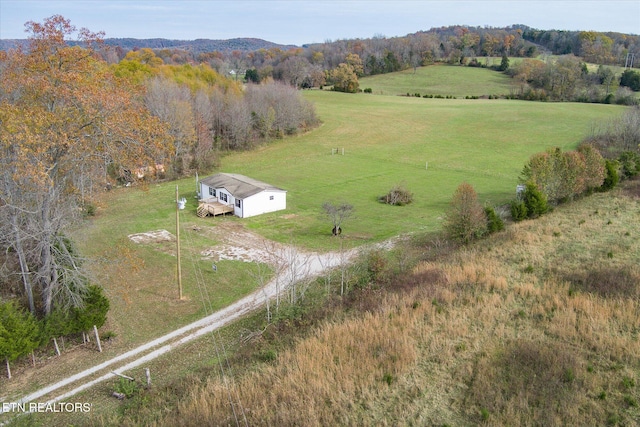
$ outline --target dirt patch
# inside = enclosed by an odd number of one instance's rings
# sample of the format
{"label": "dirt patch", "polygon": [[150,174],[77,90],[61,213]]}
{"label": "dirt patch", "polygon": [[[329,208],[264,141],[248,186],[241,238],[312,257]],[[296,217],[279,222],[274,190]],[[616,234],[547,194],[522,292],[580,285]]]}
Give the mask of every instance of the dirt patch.
{"label": "dirt patch", "polygon": [[202,259],[219,261],[220,260],[231,260],[247,262],[256,262],[268,263],[271,257],[271,255],[266,251],[255,248],[250,248],[234,246],[222,245],[207,249],[201,252]]}
{"label": "dirt patch", "polygon": [[200,253],[204,260],[231,260],[249,262],[273,263],[275,254],[279,253],[282,249],[282,245],[268,240],[241,227],[235,225],[230,227],[226,227],[219,229],[216,235],[218,239],[223,240],[223,243],[206,249]]}
{"label": "dirt patch", "polygon": [[160,230],[152,231],[141,233],[131,234],[127,237],[134,242],[140,244],[157,243],[175,241],[175,236],[166,230],[162,229]]}
{"label": "dirt patch", "polygon": [[[248,262],[272,263],[274,255],[281,249],[281,245],[268,241],[262,237],[246,230],[242,225],[231,223],[221,223],[213,227],[192,227],[193,231],[209,236],[217,241],[223,240],[220,244],[204,249],[199,253],[204,260],[230,260]],[[158,249],[162,250],[163,244],[169,242],[175,242],[176,237],[165,229],[127,235],[130,240],[139,244],[156,244]]]}

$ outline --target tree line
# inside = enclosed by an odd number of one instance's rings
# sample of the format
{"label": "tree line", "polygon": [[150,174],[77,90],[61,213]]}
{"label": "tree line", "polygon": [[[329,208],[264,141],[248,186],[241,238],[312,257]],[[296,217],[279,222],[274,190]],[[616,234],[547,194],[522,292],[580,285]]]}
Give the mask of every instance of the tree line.
{"label": "tree line", "polygon": [[[134,51],[146,47],[152,47],[155,54],[167,65],[206,64],[222,75],[228,76],[230,72],[246,72],[250,80],[256,82],[270,78],[283,81],[297,87],[319,86],[333,83],[331,73],[350,63],[346,58],[350,55],[356,55],[363,66],[361,70],[353,69],[360,77],[385,73],[432,64],[436,62],[465,65],[478,58],[511,57],[534,58],[542,54],[565,55],[570,54],[591,63],[624,66],[631,55],[635,55],[634,67],[640,67],[640,36],[612,32],[540,30],[523,25],[514,25],[502,28],[459,26],[440,27],[403,36],[388,38],[381,34],[367,39],[345,39],[294,47],[276,46],[255,48],[255,44],[229,49],[215,49],[205,52],[188,47],[157,47],[157,41],[151,40],[148,46],[140,40],[140,45],[130,49]],[[130,50],[119,45],[114,48],[100,51],[107,63],[116,63],[124,59]]]}
{"label": "tree line", "polygon": [[[532,155],[524,167],[519,179],[520,183],[516,197],[509,205],[511,219],[515,221],[538,218],[551,210],[554,206],[587,196],[597,191],[604,192],[615,188],[621,180],[634,179],[640,175],[640,107],[635,106],[620,117],[603,124],[583,140],[576,150],[564,151],[557,147]],[[462,183],[455,192],[445,216],[444,231],[453,240],[466,244],[503,228],[504,224],[492,206],[482,206],[473,187],[467,183]]]}
{"label": "tree line", "polygon": [[514,84],[514,89],[510,96],[527,100],[589,102],[630,105],[635,105],[638,101],[635,92],[640,91],[640,71],[627,69],[619,76],[614,68],[604,65],[599,65],[596,71],[590,71],[586,63],[574,55],[564,55],[558,57],[542,59],[524,59],[518,63],[508,68],[505,72],[512,77]]}
{"label": "tree line", "polygon": [[[624,89],[617,93],[619,85],[637,91],[640,84],[640,74],[629,74],[621,78],[613,71],[612,66],[640,66],[640,36],[611,32],[538,30],[522,25],[501,28],[457,26],[443,27],[392,38],[378,35],[368,39],[347,39],[287,48],[276,46],[253,49],[218,50],[198,53],[191,50],[172,48],[153,49],[153,53],[166,65],[206,64],[222,76],[244,76],[244,81],[256,83],[273,79],[298,88],[333,86],[336,91],[359,92],[358,78],[439,63],[476,66],[490,66],[499,71],[507,71],[503,58],[512,57],[528,58],[510,69],[510,74],[521,91],[512,95],[525,99],[538,100],[567,100],[587,102],[631,103],[633,97]],[[127,59],[130,53],[119,47],[101,52],[108,62],[117,63]],[[585,73],[586,62],[598,64],[602,67],[598,72]],[[558,59],[548,57],[552,55],[565,55]],[[635,58],[633,65],[628,58]]]}
{"label": "tree line", "polygon": [[169,157],[164,169],[174,176],[179,176],[190,170],[207,169],[213,166],[220,151],[251,148],[260,143],[311,128],[318,123],[313,107],[294,87],[269,78],[260,84],[249,84],[244,87],[241,81],[222,75],[206,64],[189,64],[175,65],[167,64],[149,48],[129,52],[122,61],[110,66],[116,76],[142,83],[145,88],[144,102],[149,111],[167,125],[174,144],[174,150]]}

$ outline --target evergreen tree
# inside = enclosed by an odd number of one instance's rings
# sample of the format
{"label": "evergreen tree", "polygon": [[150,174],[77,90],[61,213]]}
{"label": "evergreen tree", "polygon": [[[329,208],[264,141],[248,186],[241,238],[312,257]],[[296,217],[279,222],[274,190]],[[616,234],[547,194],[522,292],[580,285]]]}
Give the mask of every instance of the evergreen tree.
{"label": "evergreen tree", "polygon": [[535,218],[540,216],[544,214],[548,211],[548,205],[546,196],[542,193],[534,183],[530,181],[526,183],[526,187],[523,198],[523,201],[526,207],[527,213],[527,217],[531,218]]}
{"label": "evergreen tree", "polygon": [[508,70],[509,66],[509,60],[507,55],[506,54],[502,56],[502,58],[501,63],[498,69],[500,71],[504,71]]}
{"label": "evergreen tree", "polygon": [[498,216],[493,207],[485,207],[485,212],[487,219],[487,230],[490,234],[504,229],[504,223],[502,219]]}
{"label": "evergreen tree", "polygon": [[73,321],[72,332],[82,332],[90,330],[94,325],[99,328],[105,323],[107,313],[109,309],[109,301],[104,295],[101,288],[95,285],[90,285],[88,288],[88,293],[86,297],[82,308],[77,308],[73,310]]}
{"label": "evergreen tree", "polygon": [[30,353],[39,346],[41,336],[37,321],[32,314],[21,310],[15,306],[14,302],[0,303],[0,358],[5,359],[8,378],[11,378],[10,363],[20,357]]}
{"label": "evergreen tree", "polygon": [[605,168],[606,174],[602,186],[600,187],[600,191],[607,191],[613,189],[617,185],[619,181],[618,164],[616,161],[607,159],[605,162]]}

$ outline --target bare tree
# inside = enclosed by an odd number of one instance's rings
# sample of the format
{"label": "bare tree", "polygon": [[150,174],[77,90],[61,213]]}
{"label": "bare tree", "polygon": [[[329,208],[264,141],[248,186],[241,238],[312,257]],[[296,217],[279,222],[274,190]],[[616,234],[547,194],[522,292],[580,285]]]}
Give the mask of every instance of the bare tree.
{"label": "bare tree", "polygon": [[281,80],[285,81],[296,88],[300,87],[305,79],[307,78],[310,72],[310,63],[306,58],[299,56],[293,56],[286,59],[277,67],[277,71],[281,75]]}
{"label": "bare tree", "polygon": [[252,123],[251,114],[244,101],[241,97],[227,96],[225,106],[225,119],[227,131],[226,139],[228,144],[227,148],[234,149],[247,148],[252,140]]}
{"label": "bare tree", "polygon": [[343,222],[352,216],[354,207],[351,204],[344,202],[336,204],[327,201],[323,203],[322,207],[324,212],[328,218],[332,221],[333,227],[332,231],[333,235],[339,235],[341,232],[341,226]]}
{"label": "bare tree", "polygon": [[300,252],[298,248],[293,244],[289,244],[282,252],[282,258],[284,262],[284,269],[286,283],[289,288],[290,304],[296,304],[298,300],[303,298],[311,281],[310,274],[310,255]]}
{"label": "bare tree", "polygon": [[266,289],[266,285],[268,284],[269,280],[272,276],[272,271],[270,267],[266,264],[262,262],[256,262],[256,271],[250,271],[250,275],[253,279],[257,281],[259,285],[262,290],[265,297],[266,308],[267,312],[267,323],[271,323],[272,317],[270,306],[270,302],[271,298]]}
{"label": "bare tree", "polygon": [[195,144],[196,139],[194,114],[192,107],[192,98],[188,87],[179,85],[171,80],[157,77],[149,81],[145,102],[151,113],[170,125],[170,132],[174,139],[175,147],[175,153],[172,164],[176,173],[181,175],[183,168],[183,161]]}

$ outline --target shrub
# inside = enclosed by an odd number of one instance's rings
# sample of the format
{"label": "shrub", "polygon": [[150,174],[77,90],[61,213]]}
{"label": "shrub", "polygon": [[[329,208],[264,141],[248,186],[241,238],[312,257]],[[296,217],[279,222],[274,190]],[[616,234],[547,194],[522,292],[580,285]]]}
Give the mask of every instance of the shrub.
{"label": "shrub", "polygon": [[372,88],[366,88],[362,91],[365,93],[372,93]]}
{"label": "shrub", "polygon": [[389,264],[389,260],[386,255],[389,254],[385,251],[379,250],[374,250],[368,253],[364,261],[366,262],[366,274],[369,282],[378,283],[378,284],[387,282],[390,277],[392,277],[392,269]]}
{"label": "shrub", "polygon": [[120,377],[115,387],[115,391],[123,395],[128,398],[133,397],[139,390],[137,383],[128,379]]}
{"label": "shrub", "polygon": [[548,211],[548,206],[546,197],[533,182],[527,182],[523,198],[523,202],[526,207],[526,216],[529,218],[536,218],[544,214]]}
{"label": "shrub", "polygon": [[500,217],[498,216],[493,207],[485,207],[485,212],[487,219],[487,230],[490,234],[504,229],[504,223]]}
{"label": "shrub", "polygon": [[487,219],[483,208],[478,201],[476,192],[472,186],[467,183],[463,183],[457,189],[452,199],[449,211],[447,212],[444,227],[449,237],[462,242],[467,243],[482,236],[487,230]]}
{"label": "shrub", "polygon": [[605,177],[602,184],[599,189],[601,191],[607,191],[613,189],[617,185],[619,181],[618,164],[616,161],[607,159],[605,162]]}
{"label": "shrub", "polygon": [[[574,197],[600,187],[605,177],[605,169],[604,160],[597,149],[589,144],[584,144],[575,151],[562,152],[560,148],[550,149],[544,152],[534,154],[525,166],[521,175],[521,179],[532,182],[542,192],[549,202],[561,202],[570,200]],[[530,216],[539,216],[534,212],[529,212]]]}
{"label": "shrub", "polygon": [[511,202],[510,208],[511,216],[514,221],[521,221],[527,218],[527,207],[523,201],[515,200]]}
{"label": "shrub", "polygon": [[9,367],[9,362],[28,354],[39,346],[41,338],[40,329],[36,320],[30,312],[23,311],[12,302],[0,303],[0,360],[6,361],[8,378],[11,378]]}
{"label": "shrub", "polygon": [[88,217],[92,217],[95,216],[96,212],[96,205],[90,202],[88,202],[84,204],[83,209],[84,215]]}
{"label": "shrub", "polygon": [[605,160],[597,149],[592,144],[581,144],[576,151],[582,156],[584,163],[583,177],[585,189],[589,192],[600,187],[604,180],[606,172],[605,169]]}
{"label": "shrub", "polygon": [[407,205],[413,201],[413,194],[401,184],[398,184],[391,189],[386,195],[379,197],[379,201],[388,204],[399,206]]}
{"label": "shrub", "polygon": [[500,66],[498,67],[498,71],[502,71],[502,72],[506,71],[509,67],[509,60],[507,56],[508,55],[503,55],[502,57]]}
{"label": "shrub", "polygon": [[630,151],[624,151],[619,157],[619,163],[621,167],[621,171],[624,178],[627,179],[633,178],[639,174],[640,174],[640,156],[636,152]]}
{"label": "shrub", "polygon": [[620,85],[628,87],[634,91],[640,91],[640,72],[628,69],[623,72],[620,81]]}

